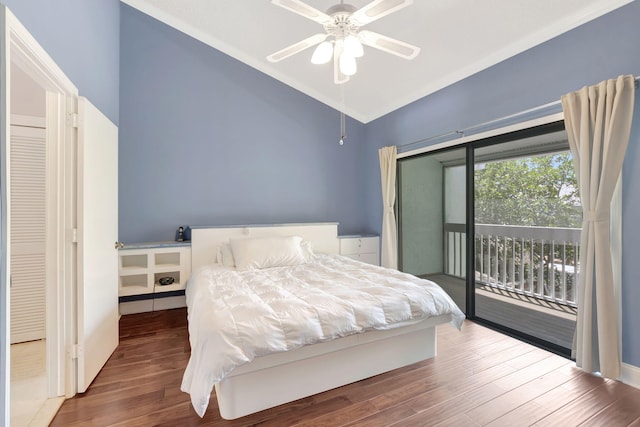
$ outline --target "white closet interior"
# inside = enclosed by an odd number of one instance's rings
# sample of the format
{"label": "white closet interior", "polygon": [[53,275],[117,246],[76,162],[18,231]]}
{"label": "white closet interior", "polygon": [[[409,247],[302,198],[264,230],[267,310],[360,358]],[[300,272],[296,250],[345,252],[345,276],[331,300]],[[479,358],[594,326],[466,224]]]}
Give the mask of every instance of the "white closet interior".
{"label": "white closet interior", "polygon": [[11,147],[10,151],[11,171],[11,239],[12,243],[11,262],[11,344],[17,343],[45,339],[46,257],[46,158],[45,129],[41,127],[28,127],[11,123]]}

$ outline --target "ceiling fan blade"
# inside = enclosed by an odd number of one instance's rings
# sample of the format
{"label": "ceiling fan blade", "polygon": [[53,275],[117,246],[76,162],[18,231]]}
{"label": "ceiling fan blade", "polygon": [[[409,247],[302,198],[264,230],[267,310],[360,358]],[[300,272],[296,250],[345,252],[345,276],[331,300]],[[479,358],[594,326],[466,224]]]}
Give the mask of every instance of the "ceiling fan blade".
{"label": "ceiling fan blade", "polygon": [[272,0],[273,4],[312,20],[322,25],[328,24],[333,22],[333,18],[330,16],[314,8],[299,0]]}
{"label": "ceiling fan blade", "polygon": [[358,37],[363,44],[406,59],[413,59],[419,54],[420,48],[412,45],[374,32],[363,30],[358,35]]}
{"label": "ceiling fan blade", "polygon": [[414,0],[375,0],[353,13],[350,18],[352,22],[358,26],[363,26],[412,4]]}
{"label": "ceiling fan blade", "polygon": [[349,80],[349,76],[342,73],[339,63],[339,59],[342,54],[344,49],[343,46],[343,42],[339,39],[334,46],[334,53],[333,57],[334,61],[334,84],[343,84]]}
{"label": "ceiling fan blade", "polygon": [[327,33],[320,33],[309,37],[285,48],[270,55],[266,58],[271,62],[278,62],[293,55],[322,42],[327,38]]}

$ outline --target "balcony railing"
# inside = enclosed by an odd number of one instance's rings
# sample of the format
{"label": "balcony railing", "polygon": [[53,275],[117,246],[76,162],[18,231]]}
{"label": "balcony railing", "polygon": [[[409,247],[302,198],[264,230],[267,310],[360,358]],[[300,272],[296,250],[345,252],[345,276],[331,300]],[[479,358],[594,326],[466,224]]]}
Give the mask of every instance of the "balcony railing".
{"label": "balcony railing", "polygon": [[[475,278],[476,284],[485,285],[573,306],[576,305],[576,289],[581,229],[545,227],[529,227],[505,225],[475,224],[475,249]],[[445,224],[445,254],[444,265],[445,273],[461,277],[465,276],[466,243],[465,224]]]}

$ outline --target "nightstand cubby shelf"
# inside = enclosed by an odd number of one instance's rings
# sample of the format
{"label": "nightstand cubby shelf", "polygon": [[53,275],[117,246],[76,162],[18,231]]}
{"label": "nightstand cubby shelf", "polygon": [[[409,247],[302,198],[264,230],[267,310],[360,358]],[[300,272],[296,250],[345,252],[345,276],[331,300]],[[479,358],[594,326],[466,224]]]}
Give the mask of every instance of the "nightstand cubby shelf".
{"label": "nightstand cubby shelf", "polygon": [[[159,243],[151,243],[129,244],[119,250],[119,284],[120,314],[127,314],[173,308],[186,306],[184,292],[191,267],[191,248],[189,242],[161,242]],[[159,279],[169,277],[174,280],[171,284],[161,285]]]}
{"label": "nightstand cubby shelf", "polygon": [[379,236],[375,235],[343,235],[339,237],[340,245],[340,254],[347,257],[367,263],[375,265],[380,265],[379,252]]}

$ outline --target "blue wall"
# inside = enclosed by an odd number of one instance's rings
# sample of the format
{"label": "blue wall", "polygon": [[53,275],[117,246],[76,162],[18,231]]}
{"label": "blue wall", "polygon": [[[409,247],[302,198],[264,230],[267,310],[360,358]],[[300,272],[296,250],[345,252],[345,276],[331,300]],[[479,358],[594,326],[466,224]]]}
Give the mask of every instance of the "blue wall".
{"label": "blue wall", "polygon": [[[388,144],[400,146],[433,136],[476,125],[559,100],[562,95],[588,85],[623,74],[640,75],[640,2],[634,2],[615,11],[442,90],[367,124],[365,130],[366,145],[363,155],[364,191],[367,216],[362,227],[380,233],[382,218],[380,187],[380,176],[377,149]],[[624,231],[623,250],[623,362],[640,367],[640,336],[635,329],[640,323],[640,311],[636,307],[640,299],[640,287],[636,284],[640,273],[640,221],[640,191],[635,183],[640,182],[640,114],[636,114],[634,129],[623,170],[623,227]],[[640,108],[640,103],[636,103],[636,113]]]}
{"label": "blue wall", "polygon": [[119,238],[125,242],[148,241],[173,239],[176,228],[181,225],[217,225],[314,221],[339,221],[341,233],[359,231],[364,214],[360,159],[364,130],[363,125],[350,119],[347,123],[349,138],[345,146],[338,146],[339,114],[334,110],[204,44],[193,39],[126,5],[121,5],[120,139]]}
{"label": "blue wall", "polygon": [[36,39],[74,84],[78,88],[79,94],[87,98],[113,122],[118,125],[119,113],[119,22],[119,0],[1,0]]}

